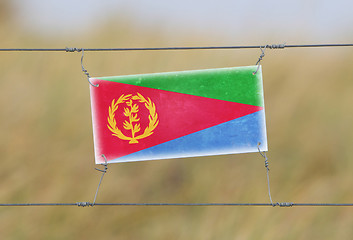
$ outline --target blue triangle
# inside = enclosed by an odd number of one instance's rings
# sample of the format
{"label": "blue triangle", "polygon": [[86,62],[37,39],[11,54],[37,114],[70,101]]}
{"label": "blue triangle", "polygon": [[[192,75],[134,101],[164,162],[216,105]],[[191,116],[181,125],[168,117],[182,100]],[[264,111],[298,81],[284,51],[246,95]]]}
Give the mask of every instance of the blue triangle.
{"label": "blue triangle", "polygon": [[265,121],[265,115],[264,110],[256,112],[203,130],[148,148],[113,160],[110,162],[123,162],[160,159],[190,157],[198,156],[217,155],[252,152],[258,152],[257,145],[261,141],[261,151],[267,151],[267,143]]}

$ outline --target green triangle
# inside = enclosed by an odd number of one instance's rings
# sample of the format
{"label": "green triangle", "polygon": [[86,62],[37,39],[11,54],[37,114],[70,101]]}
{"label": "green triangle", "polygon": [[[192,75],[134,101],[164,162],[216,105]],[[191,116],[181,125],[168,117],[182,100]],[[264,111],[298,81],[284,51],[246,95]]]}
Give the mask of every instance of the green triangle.
{"label": "green triangle", "polygon": [[110,77],[100,77],[96,79],[99,79],[145,87],[181,93],[216,99],[264,107],[263,100],[262,80],[261,67],[255,76],[253,72],[257,70],[257,66],[249,66],[247,67],[226,68],[218,69],[200,70],[163,73],[146,74]]}

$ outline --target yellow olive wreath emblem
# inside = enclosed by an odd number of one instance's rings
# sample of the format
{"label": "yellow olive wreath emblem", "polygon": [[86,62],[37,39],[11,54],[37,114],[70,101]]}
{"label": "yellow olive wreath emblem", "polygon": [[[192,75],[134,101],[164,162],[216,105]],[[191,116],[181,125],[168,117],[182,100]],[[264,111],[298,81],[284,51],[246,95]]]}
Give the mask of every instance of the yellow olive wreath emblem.
{"label": "yellow olive wreath emblem", "polygon": [[[112,100],[111,106],[109,106],[108,126],[107,126],[112,133],[112,135],[117,137],[123,140],[129,140],[129,144],[138,143],[138,140],[145,138],[153,134],[153,130],[156,128],[159,123],[158,116],[155,105],[150,98],[145,99],[139,92],[135,95],[130,94],[124,95],[123,93],[115,103],[115,99]],[[135,135],[141,130],[139,122],[140,118],[138,118],[139,107],[137,104],[133,104],[133,100],[137,100],[141,103],[144,103],[145,107],[149,110],[149,125],[145,128],[144,133],[140,135]],[[123,122],[123,127],[127,130],[131,130],[131,137],[125,136],[117,126],[115,118],[115,114],[120,104],[124,103],[128,106],[124,110],[124,116],[129,118]]]}

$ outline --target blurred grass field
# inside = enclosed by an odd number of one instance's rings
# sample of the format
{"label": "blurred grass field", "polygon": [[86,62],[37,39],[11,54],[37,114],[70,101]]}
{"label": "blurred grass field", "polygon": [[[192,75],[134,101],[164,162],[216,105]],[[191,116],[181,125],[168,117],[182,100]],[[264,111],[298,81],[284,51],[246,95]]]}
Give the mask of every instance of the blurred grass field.
{"label": "blurred grass field", "polygon": [[[0,172],[1,187],[0,203],[55,202],[92,201],[101,174],[95,171],[89,93],[89,86],[80,68],[80,53],[32,53],[0,52],[0,71],[2,78],[0,82],[0,150],[2,157]],[[351,109],[353,85],[352,48],[322,48],[318,49],[300,49],[268,50],[262,64],[265,96],[272,196],[275,202],[323,202],[338,203],[353,202],[352,181],[353,108]],[[248,207],[96,207],[92,208],[64,207],[0,207],[0,239],[350,239],[353,234],[352,208],[339,207],[300,207],[290,208]],[[109,165],[96,202],[268,202],[266,175],[263,158],[257,153],[249,154],[116,164]],[[85,52],[84,66],[92,76],[106,76],[253,65],[257,60],[261,50],[228,50],[220,51],[128,52]],[[19,47],[39,48],[52,47],[137,47],[218,45],[219,39],[214,36],[184,36],[174,41],[166,40],[158,29],[142,32],[126,20],[123,25],[102,27],[99,33],[82,35],[80,39],[70,41],[41,37],[16,29],[5,21],[0,24],[2,48]]]}

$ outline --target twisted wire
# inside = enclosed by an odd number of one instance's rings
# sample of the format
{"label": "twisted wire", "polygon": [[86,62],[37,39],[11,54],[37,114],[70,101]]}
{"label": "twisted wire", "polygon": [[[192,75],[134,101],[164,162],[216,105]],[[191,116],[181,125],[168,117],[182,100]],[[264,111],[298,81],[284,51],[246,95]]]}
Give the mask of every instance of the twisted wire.
{"label": "twisted wire", "polygon": [[261,152],[260,148],[259,148],[261,144],[260,141],[257,146],[258,150],[260,154],[265,160],[265,164],[267,179],[268,193],[270,201],[272,205],[273,206],[277,205],[273,203],[271,195],[270,185],[269,170],[270,172],[268,159],[265,152]]}
{"label": "twisted wire", "polygon": [[0,203],[0,207],[39,207],[45,206],[49,207],[54,206],[73,206],[82,207],[105,206],[156,206],[154,207],[163,206],[188,207],[196,206],[205,207],[217,206],[222,207],[228,206],[231,207],[254,207],[258,206],[263,207],[353,207],[353,203],[304,203],[282,202],[277,202],[272,204],[270,203],[101,203],[79,202],[74,203]]}
{"label": "twisted wire", "polygon": [[107,171],[108,167],[107,159],[106,158],[104,154],[102,154],[103,159],[104,157],[105,163],[101,165],[105,166],[104,167],[104,169],[103,170],[96,168],[94,168],[98,171],[102,172],[102,177],[101,175],[100,181],[97,188],[95,195],[94,200],[92,204],[93,207],[95,204],[99,189],[102,182],[104,176]]}
{"label": "twisted wire", "polygon": [[91,78],[88,72],[84,67],[83,65],[84,53],[84,49],[72,48],[67,48],[66,47],[67,51],[71,52],[78,51],[82,51],[81,62],[81,68],[83,72],[87,77],[87,79],[90,85],[94,87],[98,87],[99,85],[100,84],[96,84],[96,85],[91,82],[90,79]]}
{"label": "twisted wire", "polygon": [[276,44],[260,45],[226,46],[206,46],[184,47],[146,47],[124,48],[67,48],[69,47],[63,48],[0,48],[0,51],[5,52],[14,52],[12,51],[19,52],[50,52],[48,51],[57,52],[71,52],[92,51],[161,51],[184,50],[216,50],[239,49],[256,49],[263,48],[274,49],[297,48],[309,48],[332,47],[353,47],[353,43],[330,43],[328,44],[294,44],[290,45],[284,44]]}

